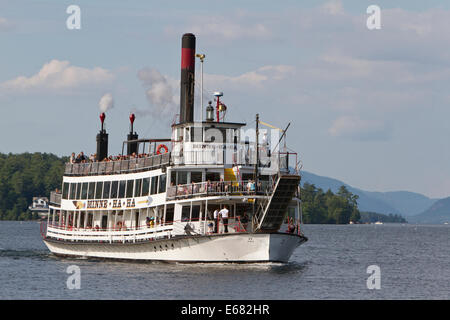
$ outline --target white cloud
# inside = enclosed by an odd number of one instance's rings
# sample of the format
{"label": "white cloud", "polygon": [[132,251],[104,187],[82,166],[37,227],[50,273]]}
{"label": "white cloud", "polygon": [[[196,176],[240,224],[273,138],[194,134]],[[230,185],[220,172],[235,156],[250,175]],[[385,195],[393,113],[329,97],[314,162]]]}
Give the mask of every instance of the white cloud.
{"label": "white cloud", "polygon": [[329,14],[334,15],[343,14],[344,12],[342,2],[341,0],[332,0],[321,6],[323,7],[321,7],[323,11]]}
{"label": "white cloud", "polygon": [[261,19],[257,21],[253,18],[249,17],[245,12],[240,11],[236,14],[228,16],[199,16],[190,18],[182,27],[177,27],[177,28],[170,26],[165,29],[165,33],[172,35],[178,35],[183,33],[187,30],[208,43],[220,43],[235,40],[254,40],[267,39],[274,36],[269,27]]}
{"label": "white cloud", "polygon": [[0,17],[0,32],[2,31],[6,31],[10,30],[13,26],[11,22],[5,18]]}
{"label": "white cloud", "polygon": [[259,68],[253,71],[246,72],[242,74],[235,76],[208,74],[204,74],[205,81],[209,86],[222,87],[231,87],[245,89],[249,87],[262,87],[266,82],[283,80],[295,73],[295,67],[288,65],[268,65]]}
{"label": "white cloud", "polygon": [[14,79],[4,82],[0,84],[0,89],[27,92],[35,90],[60,90],[78,88],[78,87],[85,86],[99,85],[110,82],[114,79],[114,75],[108,70],[98,67],[91,69],[75,66],[71,66],[69,61],[53,60],[43,65],[43,66],[38,73],[29,77],[24,76],[20,76]]}
{"label": "white cloud", "polygon": [[329,134],[335,137],[340,137],[352,139],[357,140],[386,140],[391,137],[392,130],[390,126],[384,122],[379,120],[372,120],[362,119],[358,116],[341,116],[333,122],[332,126],[329,129]]}

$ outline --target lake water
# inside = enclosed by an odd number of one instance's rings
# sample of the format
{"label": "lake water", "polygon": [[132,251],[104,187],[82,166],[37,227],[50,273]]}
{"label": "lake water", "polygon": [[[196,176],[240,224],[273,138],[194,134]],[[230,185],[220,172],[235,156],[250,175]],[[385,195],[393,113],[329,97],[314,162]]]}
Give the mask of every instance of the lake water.
{"label": "lake water", "polygon": [[[40,238],[39,224],[35,222],[16,222],[0,221],[0,299],[226,299],[276,299],[450,299],[450,226],[394,224],[374,225],[304,225],[304,231],[309,239],[307,243],[297,248],[288,264],[227,265],[209,264],[129,263],[55,258],[47,249]],[[77,265],[81,272],[81,288],[71,290],[67,288],[67,267]],[[370,275],[366,270],[371,264],[380,267],[380,289],[367,289],[367,280]]]}

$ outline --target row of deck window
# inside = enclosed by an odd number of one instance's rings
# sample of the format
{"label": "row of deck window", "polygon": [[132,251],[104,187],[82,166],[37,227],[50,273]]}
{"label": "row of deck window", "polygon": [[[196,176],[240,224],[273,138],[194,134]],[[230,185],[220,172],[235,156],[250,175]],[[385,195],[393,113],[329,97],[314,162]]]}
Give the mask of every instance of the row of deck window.
{"label": "row of deck window", "polygon": [[72,199],[76,200],[81,199],[103,199],[128,198],[144,196],[166,192],[166,175],[161,175],[152,177],[128,180],[107,181],[72,183],[67,182],[63,183],[62,195],[62,199]]}

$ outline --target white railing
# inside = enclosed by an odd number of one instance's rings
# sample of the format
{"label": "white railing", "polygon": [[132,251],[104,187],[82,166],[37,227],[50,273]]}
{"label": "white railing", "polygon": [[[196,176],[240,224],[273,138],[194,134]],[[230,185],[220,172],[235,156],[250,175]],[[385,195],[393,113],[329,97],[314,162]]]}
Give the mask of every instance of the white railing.
{"label": "white railing", "polygon": [[147,227],[143,227],[133,230],[102,230],[78,228],[68,228],[48,225],[47,230],[47,237],[69,241],[86,241],[93,242],[91,241],[106,242],[132,242],[148,240],[154,240],[160,238],[169,238],[172,236],[173,226],[171,225],[158,226],[151,228]]}
{"label": "white railing", "polygon": [[[106,229],[77,228],[53,225],[49,224],[46,228],[43,228],[41,223],[41,232],[43,237],[72,242],[99,242],[103,243],[132,242],[136,242],[156,240],[164,238],[170,238],[182,235],[208,235],[214,233],[214,229],[207,226],[214,222],[210,220],[198,220],[176,221],[162,225],[157,225],[153,227],[143,226],[135,229],[131,228],[126,230]],[[228,233],[245,232],[240,222],[238,217],[233,217],[228,220]],[[220,219],[216,222],[219,226],[219,233],[223,233],[225,226]],[[191,227],[186,227],[188,225]]]}
{"label": "white railing", "polygon": [[248,180],[250,181],[210,181],[187,184],[177,186],[173,185],[169,186],[167,190],[167,199],[175,199],[188,198],[196,196],[234,195],[265,195],[273,190],[269,181],[259,181],[257,185],[254,181]]}

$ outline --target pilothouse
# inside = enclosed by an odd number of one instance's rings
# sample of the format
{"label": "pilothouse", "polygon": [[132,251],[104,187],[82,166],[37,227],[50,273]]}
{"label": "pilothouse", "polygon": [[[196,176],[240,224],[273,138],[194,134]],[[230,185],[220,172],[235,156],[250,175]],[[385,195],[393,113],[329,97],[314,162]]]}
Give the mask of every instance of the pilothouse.
{"label": "pilothouse", "polygon": [[259,125],[265,125],[256,114],[255,128],[245,128],[246,123],[225,121],[225,114],[232,109],[223,103],[223,92],[214,92],[215,106],[211,100],[206,108],[205,121],[194,122],[195,38],[194,34],[184,34],[182,40],[180,110],[178,121],[172,125],[171,138],[140,139],[133,126],[136,117],[130,114],[130,130],[119,157],[108,156],[108,134],[104,128],[105,114],[100,115],[101,129],[97,136],[97,152],[94,160],[66,164],[61,192],[51,192],[48,220],[41,229],[44,242],[52,253],[61,256],[78,256],[111,259],[150,260],[189,262],[287,262],[295,248],[307,240],[301,229],[300,178],[296,153],[286,147],[286,130],[271,130],[270,137],[260,132]]}

